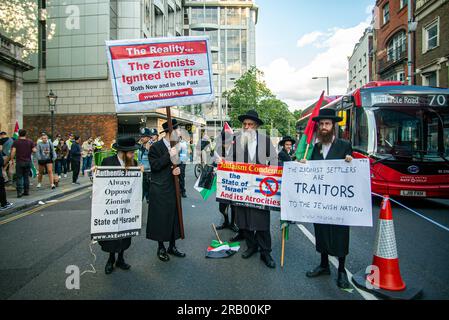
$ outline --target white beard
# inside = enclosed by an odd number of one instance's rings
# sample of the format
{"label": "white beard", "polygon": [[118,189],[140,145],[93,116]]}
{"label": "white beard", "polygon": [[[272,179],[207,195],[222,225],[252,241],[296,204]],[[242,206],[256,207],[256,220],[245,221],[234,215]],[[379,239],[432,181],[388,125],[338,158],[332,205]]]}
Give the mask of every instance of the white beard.
{"label": "white beard", "polygon": [[256,131],[254,130],[246,130],[248,131],[243,131],[241,137],[240,141],[241,143],[242,148],[245,148],[246,145],[248,145],[249,141],[254,140],[254,139],[256,135]]}

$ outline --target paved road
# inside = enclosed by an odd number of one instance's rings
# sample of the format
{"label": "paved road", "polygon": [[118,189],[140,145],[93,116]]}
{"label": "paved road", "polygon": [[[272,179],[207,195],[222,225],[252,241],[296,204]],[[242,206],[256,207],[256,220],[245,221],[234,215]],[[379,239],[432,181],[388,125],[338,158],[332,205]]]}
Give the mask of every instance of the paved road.
{"label": "paved road", "polygon": [[[116,270],[110,275],[103,274],[107,256],[96,243],[92,248],[97,257],[94,265],[98,273],[86,273],[81,276],[81,286],[79,290],[68,290],[65,285],[67,265],[77,265],[81,271],[90,270],[93,259],[89,249],[90,209],[90,191],[71,195],[43,209],[9,222],[17,214],[0,219],[0,299],[231,299],[303,299],[358,300],[366,298],[356,290],[349,292],[338,289],[335,284],[336,270],[333,266],[331,276],[317,279],[305,278],[305,271],[315,266],[319,259],[309,238],[303,230],[309,230],[313,238],[313,226],[305,225],[303,229],[292,225],[286,248],[285,266],[282,270],[279,266],[281,246],[279,226],[279,213],[272,212],[273,256],[278,264],[275,270],[268,269],[256,255],[246,261],[240,257],[241,252],[228,259],[211,260],[204,257],[206,247],[214,237],[211,227],[212,222],[217,224],[221,221],[217,204],[212,198],[206,202],[202,201],[191,186],[188,191],[188,198],[183,200],[186,239],[178,242],[177,247],[188,254],[185,259],[173,258],[168,263],[160,262],[156,255],[157,243],[145,239],[144,235],[134,238],[131,248],[126,251],[126,259],[133,267],[128,271]],[[449,233],[414,215],[394,206],[393,209],[401,271],[407,284],[423,285],[425,299],[449,299],[449,273]],[[371,263],[375,228],[352,228],[350,250],[347,267],[350,272],[355,273]],[[425,200],[420,202],[407,202],[406,204],[445,226],[449,226],[449,200],[434,201]],[[187,175],[187,185],[193,186],[194,179],[191,166]],[[373,208],[373,214],[376,222],[380,204],[376,201]],[[227,230],[220,233],[225,240],[233,234]],[[144,224],[146,221],[146,205],[144,205]],[[247,248],[243,244],[242,251]]]}

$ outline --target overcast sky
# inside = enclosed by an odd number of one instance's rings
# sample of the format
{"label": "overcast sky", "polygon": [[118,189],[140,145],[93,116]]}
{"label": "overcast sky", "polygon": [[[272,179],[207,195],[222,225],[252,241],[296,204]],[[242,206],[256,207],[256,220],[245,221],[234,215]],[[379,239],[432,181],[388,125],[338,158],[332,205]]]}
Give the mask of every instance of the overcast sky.
{"label": "overcast sky", "polygon": [[303,109],[319,97],[321,91],[326,89],[326,79],[311,80],[315,76],[330,76],[330,95],[340,95],[346,93],[347,85],[347,57],[351,55],[354,47],[371,21],[371,11],[374,5],[375,0],[256,0],[259,10],[259,16],[256,28],[257,65],[265,74],[265,80],[268,86],[278,97],[289,105],[291,111],[298,109]]}

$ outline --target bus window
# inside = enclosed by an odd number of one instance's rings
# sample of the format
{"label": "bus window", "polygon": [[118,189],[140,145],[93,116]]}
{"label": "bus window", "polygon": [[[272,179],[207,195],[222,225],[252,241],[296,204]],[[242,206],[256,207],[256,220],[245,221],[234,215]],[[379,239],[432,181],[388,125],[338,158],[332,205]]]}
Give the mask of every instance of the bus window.
{"label": "bus window", "polygon": [[367,117],[365,111],[361,108],[355,108],[354,120],[352,125],[353,129],[353,149],[367,152],[368,144],[368,126]]}

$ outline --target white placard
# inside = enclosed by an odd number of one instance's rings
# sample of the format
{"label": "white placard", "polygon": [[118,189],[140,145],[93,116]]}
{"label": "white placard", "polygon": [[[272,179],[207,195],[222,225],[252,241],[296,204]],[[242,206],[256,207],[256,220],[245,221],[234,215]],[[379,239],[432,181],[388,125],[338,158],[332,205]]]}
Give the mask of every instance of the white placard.
{"label": "white placard", "polygon": [[117,113],[142,112],[162,107],[187,105],[204,103],[214,101],[214,92],[211,51],[209,45],[208,37],[204,36],[192,37],[154,38],[131,40],[120,40],[106,41],[106,46],[113,92]]}
{"label": "white placard", "polygon": [[92,199],[91,222],[91,236],[93,240],[114,240],[139,235],[142,224],[142,173],[139,168],[135,167],[126,169],[119,167],[97,167],[94,177]]}
{"label": "white placard", "polygon": [[370,169],[368,159],[355,159],[349,163],[342,160],[308,161],[305,165],[297,162],[285,162],[282,178],[281,207],[281,219],[290,221],[351,226],[372,226],[372,211]]}

